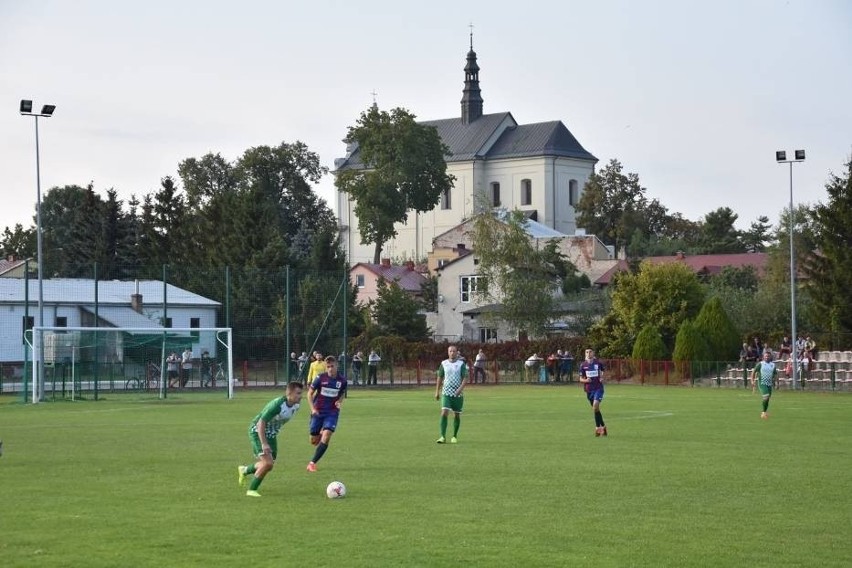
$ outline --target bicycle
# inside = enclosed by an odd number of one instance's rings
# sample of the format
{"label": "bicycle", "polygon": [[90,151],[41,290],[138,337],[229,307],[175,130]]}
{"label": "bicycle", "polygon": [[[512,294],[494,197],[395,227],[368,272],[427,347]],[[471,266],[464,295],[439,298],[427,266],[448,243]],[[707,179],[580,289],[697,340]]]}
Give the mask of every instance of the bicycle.
{"label": "bicycle", "polygon": [[139,371],[136,376],[129,378],[125,383],[125,391],[140,391],[157,390],[159,384],[160,374],[160,366],[153,362],[148,362],[144,371]]}

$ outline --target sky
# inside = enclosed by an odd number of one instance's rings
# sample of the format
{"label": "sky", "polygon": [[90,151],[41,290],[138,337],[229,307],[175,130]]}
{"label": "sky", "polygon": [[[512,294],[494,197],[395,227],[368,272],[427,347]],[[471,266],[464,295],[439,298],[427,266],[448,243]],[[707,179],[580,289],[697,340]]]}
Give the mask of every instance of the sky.
{"label": "sky", "polygon": [[[520,124],[561,120],[604,167],[613,157],[638,176],[649,197],[694,221],[724,205],[739,214],[738,228],[745,229],[761,214],[775,223],[790,200],[790,168],[775,163],[775,150],[806,149],[807,161],[793,166],[794,203],[826,202],[829,173],[843,174],[852,149],[852,3],[845,0],[663,0],[445,1],[217,1],[0,0],[0,227],[33,226],[36,198],[35,121],[18,113],[20,99],[57,106],[53,118],[39,120],[42,196],[53,186],[92,184],[101,197],[112,187],[123,200],[156,192],[163,176],[176,176],[180,161],[214,152],[233,162],[250,147],[303,141],[330,170],[336,158],[344,156],[346,130],[375,99],[380,108],[404,107],[424,121],[458,116],[472,23],[485,113],[510,111]],[[315,188],[332,207],[334,185],[330,173]]]}

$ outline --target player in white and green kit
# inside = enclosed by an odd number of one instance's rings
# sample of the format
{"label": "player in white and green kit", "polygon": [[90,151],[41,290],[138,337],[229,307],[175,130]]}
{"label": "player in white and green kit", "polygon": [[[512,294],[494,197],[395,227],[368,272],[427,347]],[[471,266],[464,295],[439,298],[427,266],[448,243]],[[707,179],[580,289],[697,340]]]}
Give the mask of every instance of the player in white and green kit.
{"label": "player in white and green kit", "polygon": [[762,409],[761,418],[765,419],[768,418],[768,408],[774,383],[778,373],[778,370],[772,360],[772,354],[770,350],[766,349],[763,354],[763,360],[757,363],[751,374],[753,385],[759,387],[762,397]]}
{"label": "player in white and green kit", "polygon": [[248,430],[253,452],[257,460],[253,465],[238,467],[238,481],[241,487],[245,485],[247,476],[253,475],[252,479],[246,494],[253,497],[261,497],[257,490],[265,477],[273,468],[277,454],[277,436],[283,425],[291,419],[299,408],[302,396],[303,386],[300,382],[289,382],[284,396],[278,397],[268,402],[257,416],[253,418]]}
{"label": "player in white and green kit", "polygon": [[453,435],[449,443],[457,443],[457,437],[460,426],[460,419],[464,402],[463,393],[468,375],[468,370],[465,362],[458,358],[458,349],[454,344],[448,347],[449,358],[443,361],[437,370],[436,391],[435,396],[436,400],[441,400],[440,436],[436,443],[443,444],[446,440],[446,433],[448,422],[448,416],[451,409],[454,413],[454,424]]}

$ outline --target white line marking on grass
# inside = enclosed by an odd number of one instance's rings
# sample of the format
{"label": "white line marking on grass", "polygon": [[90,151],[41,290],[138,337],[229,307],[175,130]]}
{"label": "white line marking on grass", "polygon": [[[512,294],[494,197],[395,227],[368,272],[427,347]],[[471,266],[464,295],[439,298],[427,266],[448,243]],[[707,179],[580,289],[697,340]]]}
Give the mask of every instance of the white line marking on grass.
{"label": "white line marking on grass", "polygon": [[642,415],[636,416],[621,417],[618,419],[625,420],[637,420],[659,418],[669,417],[674,415],[674,413],[669,411],[642,411]]}

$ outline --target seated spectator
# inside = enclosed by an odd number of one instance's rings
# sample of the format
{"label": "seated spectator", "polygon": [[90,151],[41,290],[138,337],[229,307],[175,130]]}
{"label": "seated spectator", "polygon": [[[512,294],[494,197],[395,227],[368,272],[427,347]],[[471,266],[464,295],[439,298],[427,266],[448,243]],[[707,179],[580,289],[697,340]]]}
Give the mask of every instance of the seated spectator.
{"label": "seated spectator", "polygon": [[753,345],[749,345],[747,349],[746,357],[745,361],[748,363],[756,363],[762,356],[762,351],[760,354]]}
{"label": "seated spectator", "polygon": [[805,340],[805,352],[808,352],[810,355],[812,360],[817,360],[817,351],[816,342],[808,335]]}
{"label": "seated spectator", "polygon": [[739,354],[739,362],[743,363],[748,361],[748,357],[750,350],[749,346],[747,343],[743,343],[742,346],[741,350]]}

